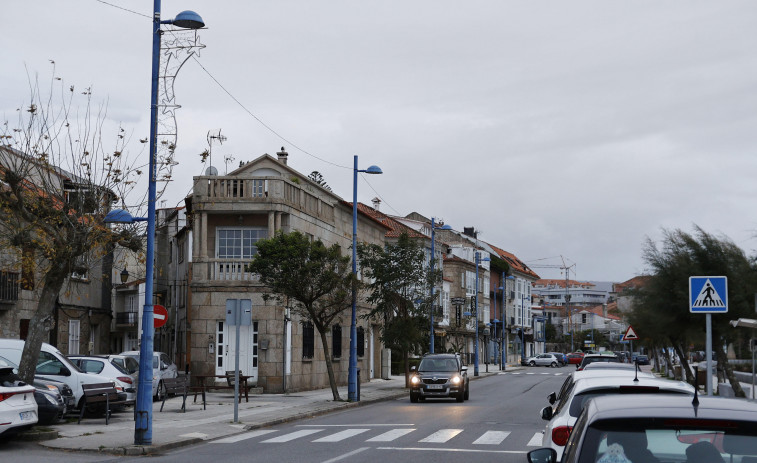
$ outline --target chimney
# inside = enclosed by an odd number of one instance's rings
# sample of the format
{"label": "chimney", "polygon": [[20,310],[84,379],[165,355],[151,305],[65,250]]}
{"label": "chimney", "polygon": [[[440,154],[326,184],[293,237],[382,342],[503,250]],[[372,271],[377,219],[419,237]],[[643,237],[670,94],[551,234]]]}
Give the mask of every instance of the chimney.
{"label": "chimney", "polygon": [[287,160],[288,154],[285,150],[283,146],[282,146],[280,152],[277,152],[278,160],[285,165],[287,165]]}
{"label": "chimney", "polygon": [[372,201],[373,207],[376,211],[379,211],[381,201],[378,197],[374,197],[371,201]]}
{"label": "chimney", "polygon": [[463,234],[469,236],[473,238],[477,238],[477,232],[476,232],[474,227],[464,227]]}

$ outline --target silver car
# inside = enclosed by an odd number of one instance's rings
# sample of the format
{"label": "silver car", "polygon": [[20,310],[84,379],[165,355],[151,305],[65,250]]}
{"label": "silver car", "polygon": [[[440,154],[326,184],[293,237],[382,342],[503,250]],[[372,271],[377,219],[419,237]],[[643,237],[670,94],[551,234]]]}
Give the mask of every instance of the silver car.
{"label": "silver car", "polygon": [[[152,395],[157,400],[162,400],[165,395],[165,387],[163,383],[163,378],[176,378],[178,374],[177,366],[171,361],[169,356],[162,352],[153,352],[153,358],[152,367],[153,371],[152,386]],[[139,362],[140,351],[127,351],[120,354],[131,357]]]}
{"label": "silver car", "polygon": [[554,355],[550,354],[540,354],[536,356],[531,357],[526,360],[526,364],[530,366],[541,366],[556,367],[560,365],[559,360]]}

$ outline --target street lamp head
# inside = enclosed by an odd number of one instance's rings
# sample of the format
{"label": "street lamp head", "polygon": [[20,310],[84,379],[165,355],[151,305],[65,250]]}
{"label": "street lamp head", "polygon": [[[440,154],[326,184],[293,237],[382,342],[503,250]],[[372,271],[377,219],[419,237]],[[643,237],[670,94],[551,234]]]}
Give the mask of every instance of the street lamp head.
{"label": "street lamp head", "polygon": [[120,273],[120,280],[122,284],[124,284],[128,281],[129,275],[129,273],[127,269],[125,267]]}
{"label": "street lamp head", "polygon": [[169,23],[181,28],[192,29],[199,29],[205,26],[205,24],[199,14],[189,10],[187,10],[179,13],[176,18],[169,22]]}
{"label": "street lamp head", "polygon": [[373,165],[361,172],[363,172],[369,174],[381,174],[383,173],[381,169],[377,166]]}
{"label": "street lamp head", "polygon": [[107,213],[104,219],[104,223],[132,223],[133,219],[132,215],[128,211],[121,209],[113,209]]}

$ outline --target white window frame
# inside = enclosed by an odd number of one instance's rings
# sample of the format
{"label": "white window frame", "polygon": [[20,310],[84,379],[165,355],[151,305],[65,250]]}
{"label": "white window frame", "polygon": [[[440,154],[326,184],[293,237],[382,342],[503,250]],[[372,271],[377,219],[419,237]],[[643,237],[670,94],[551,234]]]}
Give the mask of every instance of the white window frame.
{"label": "white window frame", "polygon": [[80,339],[80,320],[76,319],[71,319],[73,320],[69,320],[68,329],[68,355],[79,355]]}

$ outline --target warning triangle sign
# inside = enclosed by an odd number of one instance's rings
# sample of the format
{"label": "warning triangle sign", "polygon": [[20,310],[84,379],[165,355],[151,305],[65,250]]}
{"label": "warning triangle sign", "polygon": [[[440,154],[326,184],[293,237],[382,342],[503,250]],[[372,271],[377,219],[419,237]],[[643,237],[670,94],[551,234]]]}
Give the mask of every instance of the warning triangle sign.
{"label": "warning triangle sign", "polygon": [[632,326],[629,326],[623,338],[625,340],[637,340],[639,339]]}
{"label": "warning triangle sign", "polygon": [[701,307],[722,308],[726,307],[724,302],[711,282],[710,279],[707,279],[700,292],[693,304],[693,307]]}

